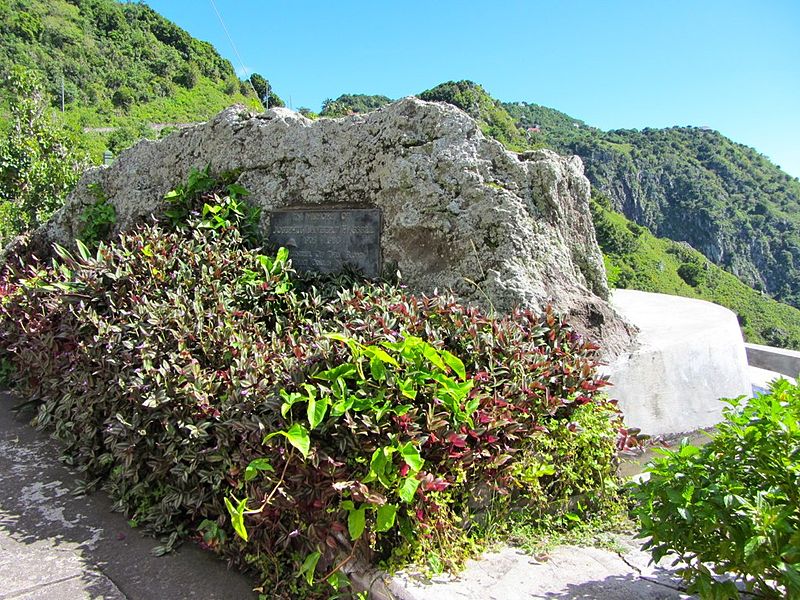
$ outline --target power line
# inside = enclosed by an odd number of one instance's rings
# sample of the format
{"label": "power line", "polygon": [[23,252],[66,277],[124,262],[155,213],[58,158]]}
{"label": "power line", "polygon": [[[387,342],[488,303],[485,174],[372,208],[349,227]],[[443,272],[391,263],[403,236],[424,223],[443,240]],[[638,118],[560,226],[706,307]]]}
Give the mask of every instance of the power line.
{"label": "power line", "polygon": [[209,0],[212,7],[217,16],[239,62],[241,70],[254,92],[258,99],[258,93],[248,75],[248,70],[245,65],[232,38],[216,5],[214,0]]}

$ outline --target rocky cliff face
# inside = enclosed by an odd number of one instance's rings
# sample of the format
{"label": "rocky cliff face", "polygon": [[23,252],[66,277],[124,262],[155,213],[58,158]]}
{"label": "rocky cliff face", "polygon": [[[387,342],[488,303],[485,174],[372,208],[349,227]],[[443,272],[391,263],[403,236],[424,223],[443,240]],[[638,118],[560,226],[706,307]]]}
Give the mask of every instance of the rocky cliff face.
{"label": "rocky cliff face", "polygon": [[615,208],[637,223],[647,226],[658,236],[687,242],[713,262],[724,267],[752,287],[764,291],[781,301],[800,306],[800,221],[796,208],[800,205],[800,184],[750,149],[732,143],[718,133],[691,128],[613,132],[618,142],[610,144],[595,140],[572,143],[561,150],[579,154],[585,163],[587,176],[595,186],[611,198]]}
{"label": "rocky cliff face", "polygon": [[601,341],[611,355],[629,344],[630,330],[607,305],[607,282],[588,207],[589,185],[579,158],[566,158],[546,150],[517,154],[506,151],[500,143],[484,137],[473,119],[455,107],[407,98],[367,115],[312,121],[285,109],[274,109],[265,114],[253,114],[240,107],[229,108],[207,123],[175,133],[160,142],[143,142],[122,154],[112,166],[87,172],[65,206],[31,239],[31,248],[45,248],[54,242],[70,245],[78,232],[78,214],[96,199],[89,187],[97,183],[117,209],[117,230],[125,229],[161,210],[165,193],[184,181],[191,169],[210,165],[212,173],[238,171],[238,182],[251,192],[250,199],[262,207],[262,227],[269,232],[271,209],[307,207],[380,207],[383,217],[381,244],[384,270],[400,270],[404,282],[417,292],[451,289],[460,299],[505,312],[516,306],[539,307],[547,303],[568,314],[581,332]]}

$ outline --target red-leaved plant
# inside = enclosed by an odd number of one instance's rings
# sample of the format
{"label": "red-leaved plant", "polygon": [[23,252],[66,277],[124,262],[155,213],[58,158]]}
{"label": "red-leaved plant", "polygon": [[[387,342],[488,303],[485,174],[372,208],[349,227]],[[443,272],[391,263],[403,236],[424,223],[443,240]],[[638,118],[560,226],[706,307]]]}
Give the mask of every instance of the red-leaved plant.
{"label": "red-leaved plant", "polygon": [[14,365],[12,378],[19,396],[38,402],[37,425],[52,428],[66,446],[66,455],[141,526],[175,540],[191,536],[238,564],[254,567],[276,596],[326,595],[345,584],[344,572],[357,560],[424,563],[431,568],[455,568],[486,531],[488,522],[516,513],[532,521],[549,513],[601,510],[613,501],[616,430],[621,426],[617,409],[599,393],[605,383],[595,372],[596,350],[548,308],[540,315],[527,310],[494,319],[447,296],[414,296],[395,285],[340,278],[300,278],[293,273],[284,250],[273,256],[246,247],[236,226],[206,228],[151,225],[125,234],[91,254],[81,244],[75,254],[60,249],[52,265],[9,269],[0,285],[0,358]]}

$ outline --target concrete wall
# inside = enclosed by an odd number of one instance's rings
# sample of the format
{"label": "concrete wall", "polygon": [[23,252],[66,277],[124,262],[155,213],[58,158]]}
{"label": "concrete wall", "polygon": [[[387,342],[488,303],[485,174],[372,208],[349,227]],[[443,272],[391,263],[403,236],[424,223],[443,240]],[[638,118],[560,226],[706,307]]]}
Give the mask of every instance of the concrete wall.
{"label": "concrete wall", "polygon": [[748,362],[751,366],[776,372],[790,377],[795,378],[800,374],[800,352],[786,349],[747,343],[745,345]]}
{"label": "concrete wall", "polygon": [[722,420],[723,403],[719,399],[752,394],[745,348],[736,316],[729,310],[709,302],[673,296],[628,290],[614,290],[611,304],[620,314],[639,328],[638,347],[603,369],[614,385],[608,393],[618,399],[628,425],[641,428],[643,432],[653,435],[675,434],[712,426]]}

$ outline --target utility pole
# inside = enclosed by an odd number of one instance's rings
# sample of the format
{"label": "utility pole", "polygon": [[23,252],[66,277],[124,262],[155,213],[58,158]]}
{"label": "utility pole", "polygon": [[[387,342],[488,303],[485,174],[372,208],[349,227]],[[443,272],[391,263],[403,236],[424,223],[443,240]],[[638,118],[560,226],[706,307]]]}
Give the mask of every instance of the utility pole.
{"label": "utility pole", "polygon": [[61,110],[63,114],[64,112],[64,104],[65,106],[64,97],[65,93],[64,92],[64,85],[65,87],[64,76],[62,72],[61,85]]}

